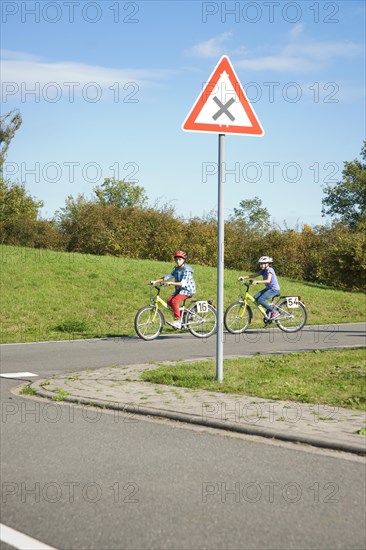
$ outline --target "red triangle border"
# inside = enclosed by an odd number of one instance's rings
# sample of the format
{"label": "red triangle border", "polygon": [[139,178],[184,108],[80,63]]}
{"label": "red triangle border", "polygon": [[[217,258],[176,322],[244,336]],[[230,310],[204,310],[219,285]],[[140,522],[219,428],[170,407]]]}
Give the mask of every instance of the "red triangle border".
{"label": "red triangle border", "polygon": [[[185,131],[210,132],[225,134],[227,133],[244,135],[263,136],[264,131],[249,101],[227,56],[222,56],[205,87],[199,96],[189,114],[182,125],[182,129]],[[215,124],[199,123],[195,122],[198,116],[208,99],[212,91],[217,84],[223,71],[227,72],[230,81],[251,123],[251,126],[225,125]]]}

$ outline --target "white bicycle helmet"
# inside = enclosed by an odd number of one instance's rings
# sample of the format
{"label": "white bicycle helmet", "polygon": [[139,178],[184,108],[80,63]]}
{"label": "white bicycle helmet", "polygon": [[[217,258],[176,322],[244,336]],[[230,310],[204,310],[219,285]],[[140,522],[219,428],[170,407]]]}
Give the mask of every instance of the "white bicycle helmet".
{"label": "white bicycle helmet", "polygon": [[270,257],[266,256],[263,256],[258,259],[258,263],[272,263],[273,261],[274,260]]}

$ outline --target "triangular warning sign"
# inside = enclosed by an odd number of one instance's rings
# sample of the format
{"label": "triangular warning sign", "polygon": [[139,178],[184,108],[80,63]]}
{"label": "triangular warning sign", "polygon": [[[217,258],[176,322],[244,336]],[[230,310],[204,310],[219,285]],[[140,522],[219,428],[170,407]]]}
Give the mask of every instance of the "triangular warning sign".
{"label": "triangular warning sign", "polygon": [[220,60],[193,107],[182,126],[183,130],[190,131],[241,134],[260,136],[264,135],[264,131],[240,83],[228,57],[223,56]]}

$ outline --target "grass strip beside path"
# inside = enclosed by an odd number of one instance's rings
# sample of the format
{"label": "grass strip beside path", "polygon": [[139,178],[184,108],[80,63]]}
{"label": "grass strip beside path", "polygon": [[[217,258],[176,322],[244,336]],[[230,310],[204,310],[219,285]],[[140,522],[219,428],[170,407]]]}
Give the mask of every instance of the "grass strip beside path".
{"label": "grass strip beside path", "polygon": [[145,381],[168,385],[264,398],[331,405],[360,410],[366,410],[366,372],[365,349],[353,349],[349,350],[321,351],[275,355],[259,355],[252,357],[224,359],[224,380],[221,384],[216,381],[216,365],[214,360],[195,362],[179,362],[172,366],[160,366],[156,369],[143,373],[142,377]]}
{"label": "grass strip beside path", "polygon": [[[22,247],[0,246],[0,259],[1,267],[0,290],[1,301],[0,334],[1,343],[86,339],[98,337],[124,337],[135,336],[134,319],[139,308],[150,303],[150,292],[156,293],[147,282],[172,271],[173,262],[164,262],[60,252]],[[344,323],[365,321],[365,294],[337,290],[320,285],[280,277],[281,293],[291,296],[301,295],[307,309],[308,325]],[[217,280],[217,269],[212,267],[194,265],[194,270],[198,299],[212,299],[216,304]],[[244,273],[225,269],[225,308],[237,299],[244,289],[237,279]],[[263,328],[263,317],[255,307],[251,329]],[[166,300],[171,293],[172,288],[162,288],[161,296]],[[175,332],[165,324],[164,333]],[[164,312],[168,321],[170,315]]]}

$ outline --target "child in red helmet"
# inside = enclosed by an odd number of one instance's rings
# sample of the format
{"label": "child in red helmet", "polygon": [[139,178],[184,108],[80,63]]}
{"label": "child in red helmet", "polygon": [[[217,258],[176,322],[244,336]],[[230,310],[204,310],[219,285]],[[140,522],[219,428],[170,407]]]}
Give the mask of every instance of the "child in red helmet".
{"label": "child in red helmet", "polygon": [[[180,329],[181,327],[179,303],[190,297],[196,293],[196,288],[193,276],[193,269],[186,264],[187,254],[181,250],[174,253],[174,258],[176,265],[171,273],[151,283],[165,282],[169,286],[175,286],[175,291],[167,300],[168,305],[173,309],[174,317],[174,322],[168,323],[175,328]],[[174,278],[174,282],[169,282],[169,280]]]}

